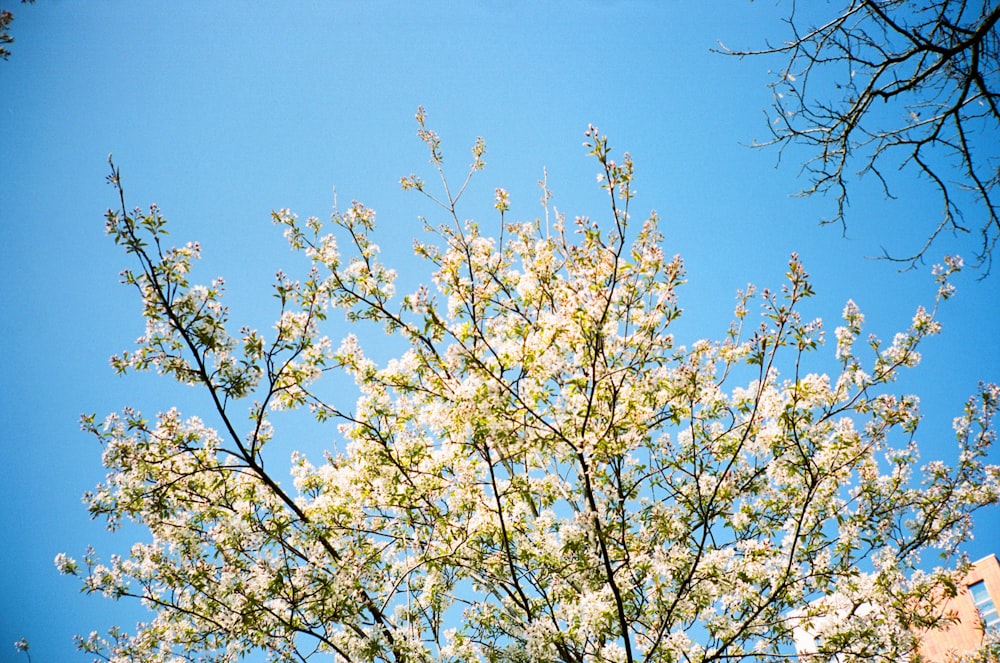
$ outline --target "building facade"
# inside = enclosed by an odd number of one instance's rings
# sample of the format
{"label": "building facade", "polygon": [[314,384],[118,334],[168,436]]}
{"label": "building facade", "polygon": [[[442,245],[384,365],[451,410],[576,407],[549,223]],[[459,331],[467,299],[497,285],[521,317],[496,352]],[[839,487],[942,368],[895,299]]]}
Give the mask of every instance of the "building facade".
{"label": "building facade", "polygon": [[[961,583],[955,597],[943,600],[936,608],[950,619],[950,625],[945,628],[918,633],[919,644],[917,661],[921,663],[948,663],[979,648],[988,630],[1000,628],[1000,563],[996,555],[990,555],[975,562]],[[828,628],[846,617],[848,612],[860,618],[876,609],[870,605],[837,607],[837,596],[827,597],[831,613],[817,616],[814,611],[804,610],[792,612],[788,617],[803,624],[792,631],[797,654],[805,660],[815,660],[818,649],[817,633],[825,633]]]}
{"label": "building facade", "polygon": [[945,613],[954,616],[955,620],[948,628],[925,632],[921,635],[920,654],[923,660],[929,663],[944,663],[957,656],[976,649],[982,642],[986,630],[1000,628],[1000,562],[995,555],[989,555],[973,564],[972,568],[963,580],[959,593],[940,607]]}

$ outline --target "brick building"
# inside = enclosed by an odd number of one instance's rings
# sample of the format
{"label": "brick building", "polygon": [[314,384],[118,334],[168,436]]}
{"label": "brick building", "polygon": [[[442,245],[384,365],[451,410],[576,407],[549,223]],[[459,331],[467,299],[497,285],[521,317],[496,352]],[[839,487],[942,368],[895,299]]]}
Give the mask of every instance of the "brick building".
{"label": "brick building", "polygon": [[929,663],[946,663],[951,657],[965,653],[978,647],[982,641],[985,629],[1000,628],[1000,562],[995,555],[990,555],[975,562],[963,581],[963,585],[957,596],[942,606],[942,610],[954,615],[956,621],[948,628],[924,633],[921,637],[920,652],[922,658]]}
{"label": "brick building", "polygon": [[[987,629],[1000,629],[1000,563],[996,555],[992,554],[975,562],[963,580],[955,597],[944,601],[936,608],[954,620],[947,628],[924,632],[919,637],[919,662],[924,663],[948,663],[958,656],[979,648]],[[831,614],[808,619],[809,628],[799,627],[794,629],[794,639],[797,655],[806,656],[817,653],[818,645],[815,633],[821,632],[846,614],[848,607],[838,611],[836,607]],[[853,609],[855,616],[863,616],[874,608],[866,604]],[[788,616],[793,620],[806,621],[806,611],[794,611]]]}

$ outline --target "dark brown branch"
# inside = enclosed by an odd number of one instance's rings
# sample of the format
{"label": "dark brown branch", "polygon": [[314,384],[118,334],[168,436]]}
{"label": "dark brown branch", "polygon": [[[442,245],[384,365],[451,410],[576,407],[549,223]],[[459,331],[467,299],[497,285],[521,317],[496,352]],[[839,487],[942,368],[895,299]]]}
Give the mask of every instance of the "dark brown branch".
{"label": "dark brown branch", "polygon": [[[937,0],[922,7],[900,0],[846,0],[834,16],[811,28],[815,15],[805,16],[793,1],[786,23],[793,36],[785,44],[758,49],[722,51],[737,56],[779,56],[786,61],[773,85],[775,116],[768,126],[772,138],[755,146],[777,146],[780,153],[788,144],[802,144],[814,150],[801,166],[811,181],[800,194],[833,194],[837,211],[829,221],[845,226],[849,191],[854,188],[850,171],[875,174],[888,197],[893,197],[883,172],[912,166],[915,173],[925,175],[943,202],[942,220],[930,223],[927,239],[914,251],[902,254],[885,252],[884,257],[912,266],[922,261],[945,228],[961,233],[976,228],[981,236],[976,252],[979,265],[990,272],[992,248],[1000,237],[1000,196],[996,163],[1000,156],[991,134],[1000,128],[1000,33],[1000,6],[988,0]],[[906,186],[896,179],[894,187]]]}

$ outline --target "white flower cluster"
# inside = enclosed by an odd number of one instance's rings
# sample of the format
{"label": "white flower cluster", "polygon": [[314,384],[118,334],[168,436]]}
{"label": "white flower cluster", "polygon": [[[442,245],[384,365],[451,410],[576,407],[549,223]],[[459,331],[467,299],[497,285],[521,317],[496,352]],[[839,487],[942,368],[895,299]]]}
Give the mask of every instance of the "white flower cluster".
{"label": "white flower cluster", "polygon": [[[144,297],[147,329],[136,350],[115,360],[119,370],[151,367],[207,390],[216,427],[169,409],[150,421],[132,410],[83,425],[103,441],[107,480],[86,498],[91,511],[114,527],[131,520],[150,534],[120,559],[55,557],[60,573],[81,576],[85,591],[140,598],[154,615],[131,636],[119,631],[79,639],[80,648],[112,661],[237,660],[259,649],[277,661],[305,660],[318,651],[338,661],[643,661],[774,660],[790,655],[794,619],[812,620],[828,653],[849,660],[892,660],[912,647],[907,613],[947,578],[913,574],[922,549],[953,551],[969,536],[969,514],[1000,496],[1000,470],[986,464],[1000,392],[987,384],[955,423],[961,451],[955,467],[933,460],[921,468],[912,436],[920,420],[919,399],[890,391],[897,372],[918,362],[920,340],[940,330],[935,309],[921,309],[887,348],[875,337],[858,349],[865,316],[849,301],[835,333],[839,376],[812,372],[809,355],[823,346],[822,324],[799,318],[799,307],[813,292],[802,264],[792,255],[782,294],[750,287],[739,294],[734,323],[722,338],[676,347],[671,329],[684,276],[682,260],[666,256],[653,214],[637,230],[628,225],[633,163],[611,161],[606,140],[592,127],[587,144],[601,165],[600,180],[610,193],[612,228],[589,220],[505,224],[505,240],[491,238],[455,213],[458,194],[438,201],[452,222],[434,230],[440,243],[416,245],[432,267],[434,283],[396,301],[395,271],[382,264],[374,241],[375,212],[357,203],[333,217],[337,238],[315,216],[302,223],[286,209],[273,214],[291,244],[311,262],[301,281],[280,274],[274,287],[280,310],[270,343],[249,327],[230,337],[220,281],[204,287],[186,283],[196,245],[152,256],[135,234],[161,222],[108,221],[111,233],[148,261],[134,281]],[[293,453],[291,485],[282,484],[271,450],[307,436],[303,417],[273,410],[301,410],[315,418],[328,451],[319,459]],[[359,326],[336,347],[324,333],[329,310],[339,308]],[[440,141],[419,112],[420,135],[440,168]],[[961,265],[952,260],[938,274],[940,299],[951,295],[946,276]],[[743,324],[759,297],[761,325],[748,333]],[[324,388],[324,378],[335,371],[355,382]],[[508,193],[497,188],[494,208],[510,213]],[[485,146],[476,142],[472,170],[482,168]],[[421,179],[410,176],[403,185],[428,195]]]}

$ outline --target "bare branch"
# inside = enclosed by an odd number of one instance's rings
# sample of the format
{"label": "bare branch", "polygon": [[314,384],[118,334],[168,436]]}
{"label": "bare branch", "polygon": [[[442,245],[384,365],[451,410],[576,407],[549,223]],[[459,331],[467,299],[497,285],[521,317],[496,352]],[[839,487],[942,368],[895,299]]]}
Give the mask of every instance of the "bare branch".
{"label": "bare branch", "polygon": [[998,100],[1000,96],[1000,6],[989,0],[938,0],[929,3],[906,0],[846,0],[830,18],[814,14],[818,5],[810,2],[808,15],[793,1],[785,21],[793,37],[779,45],[768,44],[762,49],[733,50],[723,47],[721,51],[734,56],[780,56],[787,61],[772,84],[774,114],[768,123],[771,139],[755,146],[805,145],[813,151],[801,166],[809,181],[800,194],[833,194],[837,211],[828,221],[845,225],[849,191],[853,188],[852,176],[876,175],[888,197],[894,197],[883,172],[909,170],[925,177],[943,201],[940,220],[927,222],[926,239],[916,249],[886,252],[883,257],[912,266],[919,264],[943,231],[978,234],[977,263],[989,274],[992,250],[1000,234],[997,145],[994,132],[1000,127]]}

